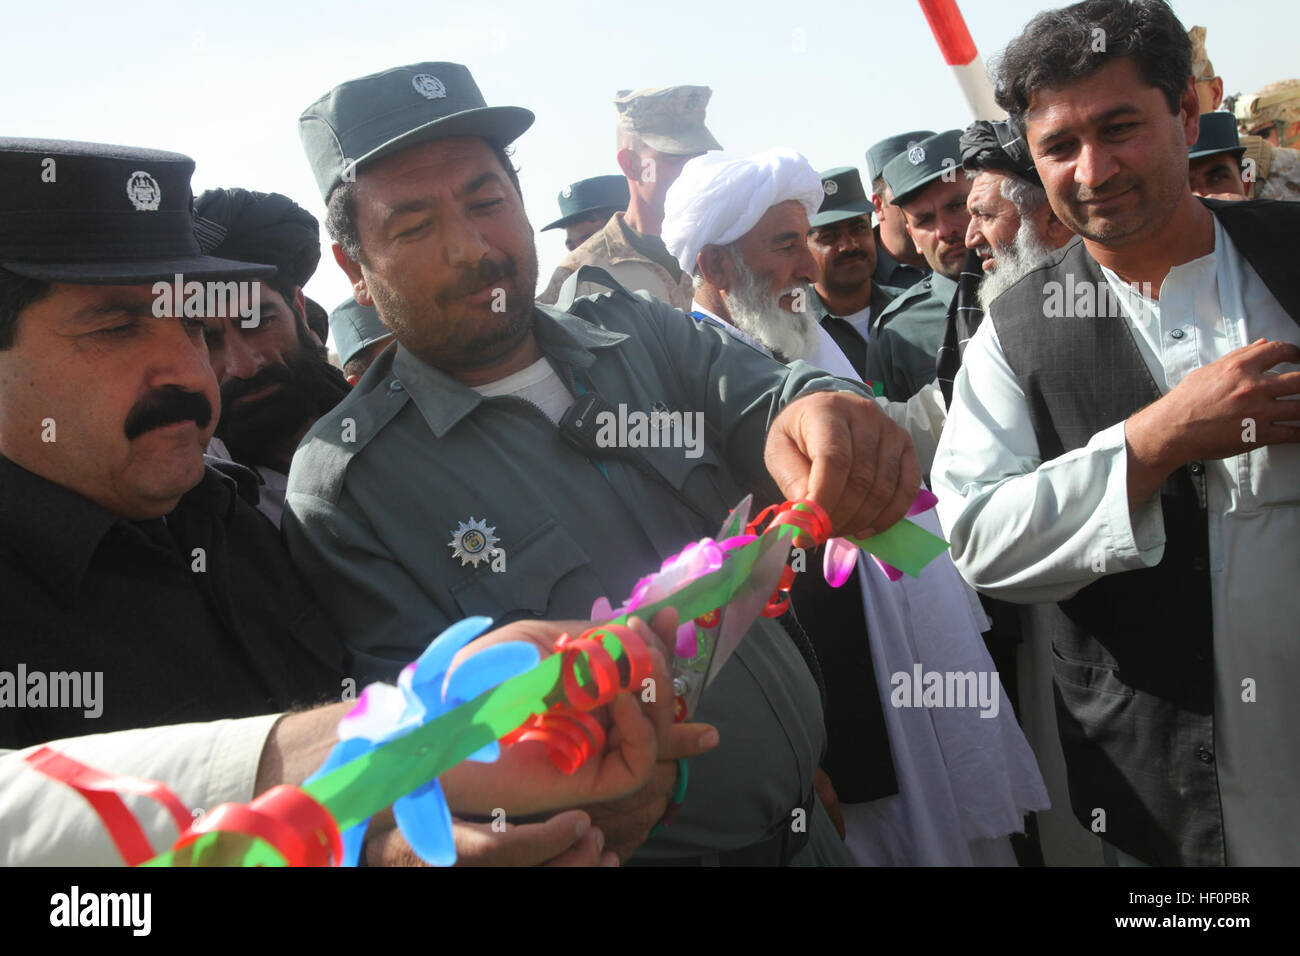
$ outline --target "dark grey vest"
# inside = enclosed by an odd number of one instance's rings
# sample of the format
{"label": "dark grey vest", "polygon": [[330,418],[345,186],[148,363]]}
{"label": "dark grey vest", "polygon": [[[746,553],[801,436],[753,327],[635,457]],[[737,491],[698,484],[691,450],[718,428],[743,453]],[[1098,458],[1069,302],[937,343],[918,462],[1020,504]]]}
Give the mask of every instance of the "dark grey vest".
{"label": "dark grey vest", "polygon": [[[1204,465],[1195,461],[1173,473],[1159,490],[1167,545],[1157,567],[1108,575],[1064,601],[1025,608],[1029,628],[1051,636],[1059,730],[1067,764],[1072,810],[1089,829],[1104,811],[1103,839],[1149,863],[1160,865],[1223,865],[1226,861],[1214,746],[1214,661]],[[1003,351],[1027,399],[1042,460],[1085,446],[1094,434],[1126,418],[1161,396],[1099,266],[1078,237],[998,298],[991,316]],[[1290,316],[1300,324],[1300,272],[1296,268],[1296,238],[1300,233],[1300,203],[1206,201],[1239,249]],[[1045,307],[1054,295],[1067,306],[1066,315],[1046,316]],[[1086,290],[1091,290],[1093,309],[1088,313]]]}

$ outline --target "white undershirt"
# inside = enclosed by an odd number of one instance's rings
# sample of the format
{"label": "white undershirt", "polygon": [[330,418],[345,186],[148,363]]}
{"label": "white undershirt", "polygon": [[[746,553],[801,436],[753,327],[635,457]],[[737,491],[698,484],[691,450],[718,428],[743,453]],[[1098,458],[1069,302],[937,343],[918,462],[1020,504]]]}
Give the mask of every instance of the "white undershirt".
{"label": "white undershirt", "polygon": [[494,397],[508,395],[520,398],[537,406],[557,425],[564,413],[575,399],[546,357],[542,357],[531,365],[502,379],[480,386],[476,386],[474,390],[485,397]]}
{"label": "white undershirt", "polygon": [[838,317],[849,323],[858,333],[864,341],[868,341],[871,323],[872,312],[870,304],[863,309],[849,315],[842,316]]}

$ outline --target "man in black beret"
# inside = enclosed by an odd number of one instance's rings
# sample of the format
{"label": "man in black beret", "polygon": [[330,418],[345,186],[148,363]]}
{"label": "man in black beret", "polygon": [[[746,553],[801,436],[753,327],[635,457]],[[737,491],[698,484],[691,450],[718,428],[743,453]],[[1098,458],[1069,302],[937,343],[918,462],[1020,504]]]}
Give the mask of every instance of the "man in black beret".
{"label": "man in black beret", "polygon": [[[194,807],[246,801],[280,783],[302,783],[335,745],[338,722],[353,706],[341,643],[293,567],[273,527],[242,497],[247,469],[203,457],[222,405],[204,342],[204,315],[239,302],[242,322],[257,318],[248,284],[271,277],[272,267],[204,255],[195,237],[190,186],[193,161],[176,153],[64,141],[0,139],[0,579],[6,588],[0,606],[0,862],[113,864],[119,858],[79,796],[34,772],[7,750],[51,742],[102,770],[163,780]],[[499,805],[519,815],[628,794],[646,783],[658,739],[636,707],[612,718],[633,733],[611,732],[610,756],[630,771],[613,785],[510,761],[452,770],[442,777],[452,808],[485,816]],[[500,832],[456,825],[457,846],[479,862],[596,865],[604,837],[582,812]],[[371,824],[366,852],[371,863],[411,860],[411,850],[392,828]],[[568,626],[532,621],[490,639],[528,639],[547,645]],[[671,730],[689,752],[708,748],[694,728],[677,723]],[[145,814],[141,824],[155,841],[176,836],[171,823]],[[671,699],[664,696],[654,718],[658,731],[670,725]],[[303,712],[283,713],[318,700],[333,702]]]}
{"label": "man in black beret", "polygon": [[276,266],[276,276],[259,282],[257,321],[209,316],[205,320],[204,334],[212,367],[220,383],[223,412],[215,433],[233,460],[255,471],[261,483],[258,508],[278,525],[283,506],[289,464],[301,438],[320,415],[332,409],[350,390],[341,372],[327,361],[316,336],[307,325],[303,287],[315,270],[320,256],[318,220],[284,195],[234,188],[206,190],[195,202],[196,229],[203,251],[233,260],[269,263]]}
{"label": "man in black beret", "polygon": [[21,662],[29,673],[77,672],[102,674],[102,694],[91,709],[0,707],[0,746],[18,746],[63,736],[146,725],[262,714],[337,695],[345,672],[342,648],[330,623],[317,609],[272,528],[238,492],[251,477],[242,467],[205,465],[204,451],[221,413],[221,399],[204,342],[204,312],[239,310],[234,322],[253,321],[253,287],[274,268],[203,255],[193,231],[190,158],[166,152],[60,141],[0,139],[0,576],[8,588],[0,612],[2,660]]}

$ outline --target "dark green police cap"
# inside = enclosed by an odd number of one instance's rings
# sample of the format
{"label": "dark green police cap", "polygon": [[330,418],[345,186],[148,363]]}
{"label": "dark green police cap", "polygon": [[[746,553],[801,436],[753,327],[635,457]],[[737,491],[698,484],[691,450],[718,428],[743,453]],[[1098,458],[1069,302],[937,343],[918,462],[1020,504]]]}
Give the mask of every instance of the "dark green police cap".
{"label": "dark green police cap", "polygon": [[340,365],[344,365],[365,348],[392,335],[391,331],[385,326],[374,308],[359,304],[352,297],[337,305],[329,316],[329,325],[333,335]]}
{"label": "dark green police cap", "polygon": [[885,138],[870,147],[866,153],[867,171],[867,182],[872,183],[879,177],[888,162],[917,143],[934,135],[933,130],[918,130],[896,134]]}
{"label": "dark green police cap", "polygon": [[885,167],[882,174],[892,193],[892,204],[901,206],[917,197],[924,188],[947,174],[953,181],[961,172],[962,167],[960,146],[961,130],[953,129],[932,136],[917,143],[890,161]]}
{"label": "dark green police cap", "polygon": [[844,220],[871,214],[874,208],[864,189],[860,173],[855,167],[837,167],[821,172],[824,197],[818,211],[810,221],[810,227],[820,227]]}
{"label": "dark green police cap", "polygon": [[507,146],[533,124],[534,113],[519,107],[488,107],[467,67],[449,62],[426,62],[392,69],[344,82],[310,105],[299,118],[299,134],[322,196],[327,201],[334,188],[370,162],[419,143],[452,136],[479,136],[495,146]]}
{"label": "dark green police cap", "polygon": [[580,180],[564,188],[557,196],[561,217],[539,230],[544,231],[564,227],[573,222],[587,218],[593,214],[605,210],[621,211],[627,208],[630,200],[630,192],[626,177],[622,175],[604,175]]}

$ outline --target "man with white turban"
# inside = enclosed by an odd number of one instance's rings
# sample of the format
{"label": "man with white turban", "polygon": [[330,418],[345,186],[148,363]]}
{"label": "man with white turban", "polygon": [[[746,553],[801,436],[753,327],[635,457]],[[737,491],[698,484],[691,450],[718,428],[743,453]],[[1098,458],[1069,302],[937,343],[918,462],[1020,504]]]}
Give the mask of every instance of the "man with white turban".
{"label": "man with white turban", "polygon": [[[859,685],[835,680],[846,672],[874,675],[892,762],[851,741],[842,750],[836,742],[864,734],[862,726],[829,726],[828,764],[839,749],[895,778],[880,786],[857,780],[858,797],[840,794],[849,850],[861,865],[936,865],[1015,864],[1007,835],[1023,830],[1023,814],[1047,807],[1046,794],[1032,754],[1019,727],[979,634],[986,622],[976,599],[944,554],[914,578],[892,583],[864,561],[846,587],[860,588],[861,608],[845,607],[832,592],[808,591],[795,610],[806,621],[819,653],[833,657],[823,669],[828,685],[828,725],[845,697],[862,697]],[[843,377],[860,380],[838,347],[807,308],[808,287],[818,279],[818,267],[807,245],[809,222],[823,200],[821,177],[798,152],[775,148],[749,158],[713,152],[689,161],[666,197],[663,240],[695,285],[692,317],[721,326],[739,339],[788,363],[804,360]],[[983,710],[952,705],[913,707],[913,699],[899,690],[922,671],[986,675],[996,704]],[[862,769],[844,761],[830,770],[832,782],[844,787],[843,773]],[[906,427],[907,405],[877,401]],[[932,511],[912,519],[940,534]],[[859,707],[848,712],[870,721],[870,712]],[[937,438],[942,421],[925,425]],[[805,585],[819,576],[801,575]]]}
{"label": "man with white turban", "polygon": [[[778,148],[747,158],[715,151],[689,161],[666,197],[663,240],[686,274],[694,276],[695,294],[691,312],[697,318],[722,326],[734,336],[787,363],[800,359],[841,377],[862,380],[809,307],[811,286],[818,279],[818,266],[807,245],[810,217],[815,215],[824,197],[819,173],[795,150]],[[923,471],[927,473],[942,430],[945,412],[942,403],[915,396],[906,403],[877,400],[882,409],[911,435]]]}

